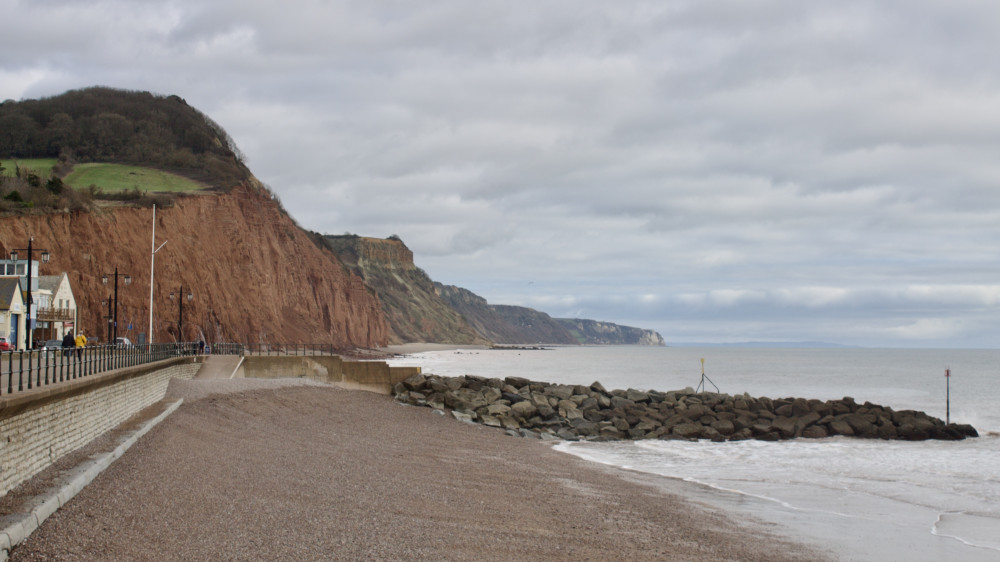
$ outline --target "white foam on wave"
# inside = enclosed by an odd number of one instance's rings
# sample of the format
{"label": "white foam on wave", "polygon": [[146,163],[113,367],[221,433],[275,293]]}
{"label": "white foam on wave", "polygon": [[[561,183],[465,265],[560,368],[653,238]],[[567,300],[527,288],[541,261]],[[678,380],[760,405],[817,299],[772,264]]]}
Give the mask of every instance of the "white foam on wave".
{"label": "white foam on wave", "polygon": [[997,530],[1000,526],[1000,522],[995,514],[981,514],[962,512],[947,512],[941,514],[935,523],[932,531],[935,535],[953,539],[969,546],[996,552],[1000,557],[1000,535]]}
{"label": "white foam on wave", "polygon": [[898,554],[909,551],[912,560],[933,560],[956,555],[968,560],[988,559],[996,555],[991,537],[1000,537],[1000,480],[992,475],[997,458],[996,441],[975,440],[959,443],[933,442],[907,443],[838,438],[781,442],[750,441],[727,443],[672,441],[649,441],[606,443],[562,443],[555,448],[587,460],[686,481],[719,493],[723,508],[743,509],[776,523],[795,527],[805,536],[839,548],[856,549],[858,545],[848,544],[858,536],[867,536],[866,547],[851,555],[863,559],[878,559],[872,552]]}

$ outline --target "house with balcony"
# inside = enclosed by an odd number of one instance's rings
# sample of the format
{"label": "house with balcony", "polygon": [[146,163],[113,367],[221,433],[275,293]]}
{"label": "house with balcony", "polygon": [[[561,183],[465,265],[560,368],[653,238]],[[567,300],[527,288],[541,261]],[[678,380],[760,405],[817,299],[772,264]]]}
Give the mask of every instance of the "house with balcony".
{"label": "house with balcony", "polygon": [[69,330],[74,330],[77,323],[77,307],[68,276],[65,272],[59,275],[47,276],[43,275],[38,277],[37,293],[33,294],[33,300],[36,306],[36,319],[34,337],[35,342],[42,342],[53,339],[61,339]]}

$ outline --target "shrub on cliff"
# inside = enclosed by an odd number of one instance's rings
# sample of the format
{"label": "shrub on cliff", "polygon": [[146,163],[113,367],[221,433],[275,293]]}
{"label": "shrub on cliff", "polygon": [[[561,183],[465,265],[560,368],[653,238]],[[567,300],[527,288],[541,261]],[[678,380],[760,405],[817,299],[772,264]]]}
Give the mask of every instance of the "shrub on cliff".
{"label": "shrub on cliff", "polygon": [[251,178],[242,154],[222,127],[177,96],[160,96],[149,93],[102,88],[87,88],[44,99],[0,103],[0,156],[22,158],[52,158],[71,154],[78,162],[115,162],[174,169],[195,179],[227,189]]}

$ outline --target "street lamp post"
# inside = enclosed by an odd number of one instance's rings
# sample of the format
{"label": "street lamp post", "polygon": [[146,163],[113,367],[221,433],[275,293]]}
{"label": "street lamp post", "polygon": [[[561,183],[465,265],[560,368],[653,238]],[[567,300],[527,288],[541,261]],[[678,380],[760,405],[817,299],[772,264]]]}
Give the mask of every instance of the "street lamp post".
{"label": "street lamp post", "polygon": [[[119,274],[117,266],[114,273],[114,298],[113,325],[113,341],[108,342],[116,345],[117,341],[118,296],[118,280]],[[122,274],[125,286],[131,284],[132,279],[129,274]],[[109,274],[104,274],[102,277],[102,283],[107,285],[109,278]]]}
{"label": "street lamp post", "polygon": [[112,317],[113,303],[112,298],[113,297],[109,296],[106,304],[108,309],[107,313],[104,317],[107,321],[107,341],[112,341],[112,323],[113,315]]}
{"label": "street lamp post", "polygon": [[[177,294],[177,298],[179,303],[178,337],[178,342],[183,342],[183,312],[184,292],[182,284]],[[194,299],[189,287],[189,290],[186,296],[188,301]],[[175,297],[175,293],[171,290],[170,297],[172,301]]]}
{"label": "street lamp post", "polygon": [[[16,270],[16,265],[20,251],[27,251],[27,289],[26,287],[27,299],[26,326],[27,332],[26,345],[27,349],[31,349],[33,344],[33,331],[31,325],[31,309],[33,302],[31,287],[32,271],[33,238],[29,237],[27,249],[15,249],[11,251],[10,256]],[[41,249],[41,262],[48,263],[50,259],[50,253],[46,249]]]}

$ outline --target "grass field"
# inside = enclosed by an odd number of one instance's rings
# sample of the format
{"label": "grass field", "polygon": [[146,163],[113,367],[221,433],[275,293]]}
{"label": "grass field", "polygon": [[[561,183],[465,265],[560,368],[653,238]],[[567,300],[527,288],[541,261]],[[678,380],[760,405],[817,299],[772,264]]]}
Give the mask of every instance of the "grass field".
{"label": "grass field", "polygon": [[4,168],[2,175],[14,178],[17,166],[23,169],[30,169],[39,176],[42,180],[46,180],[51,175],[51,171],[58,161],[54,158],[38,159],[22,159],[0,158],[0,163]]}
{"label": "grass field", "polygon": [[89,163],[76,165],[71,173],[64,178],[64,182],[74,188],[85,188],[93,184],[108,192],[131,190],[169,192],[192,191],[204,189],[203,185],[178,175],[154,169],[141,167],[115,164]]}

